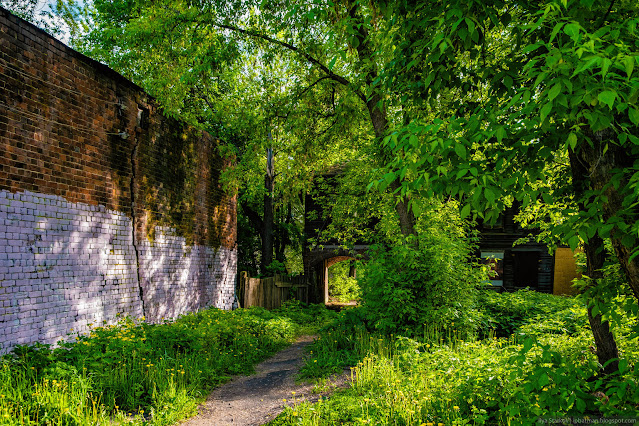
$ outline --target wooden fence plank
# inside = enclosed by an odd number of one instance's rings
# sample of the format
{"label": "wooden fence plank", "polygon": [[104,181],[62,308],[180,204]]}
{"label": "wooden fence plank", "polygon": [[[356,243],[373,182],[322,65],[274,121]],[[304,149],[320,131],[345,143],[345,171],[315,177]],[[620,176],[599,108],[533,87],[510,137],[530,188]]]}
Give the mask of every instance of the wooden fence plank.
{"label": "wooden fence plank", "polygon": [[305,303],[308,303],[308,284],[304,276],[290,277],[279,275],[273,277],[259,278],[249,278],[248,273],[244,271],[240,272],[239,283],[239,300],[242,300],[242,307],[260,306],[269,309],[274,309],[280,307],[284,301],[294,298]]}

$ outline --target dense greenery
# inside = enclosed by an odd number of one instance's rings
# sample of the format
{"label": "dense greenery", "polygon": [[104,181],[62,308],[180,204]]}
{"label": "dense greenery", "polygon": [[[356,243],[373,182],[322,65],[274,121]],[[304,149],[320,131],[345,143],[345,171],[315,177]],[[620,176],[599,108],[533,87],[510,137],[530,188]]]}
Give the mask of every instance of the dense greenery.
{"label": "dense greenery", "polygon": [[[635,1],[596,2],[589,0],[493,2],[463,1],[418,1],[408,7],[406,2],[380,2],[397,47],[379,79],[382,86],[396,96],[390,96],[390,103],[409,112],[384,138],[384,146],[395,154],[380,187],[401,178],[403,191],[428,197],[448,195],[463,201],[462,216],[473,213],[487,220],[495,219],[505,206],[516,200],[548,232],[544,235],[551,245],[560,241],[574,248],[583,245],[587,260],[587,271],[594,287],[604,285],[599,272],[603,266],[604,241],[610,238],[616,258],[635,297],[639,299],[639,214],[636,191],[639,174],[639,110],[635,109],[639,90],[639,76],[634,68],[639,60],[638,5]],[[591,309],[589,313],[601,364],[617,357],[614,341],[605,324]],[[599,301],[589,300],[591,307]]]}
{"label": "dense greenery", "polygon": [[466,223],[459,218],[458,210],[454,204],[432,203],[424,209],[417,224],[418,235],[405,237],[397,232],[387,245],[373,247],[370,260],[367,264],[367,272],[361,283],[365,317],[375,329],[384,334],[398,334],[411,335],[423,333],[425,329],[455,328],[458,332],[468,336],[474,334],[476,326],[470,313],[475,302],[476,288],[487,277],[471,260],[475,248],[473,234]]}
{"label": "dense greenery", "polygon": [[[238,165],[224,176],[230,188],[239,188],[240,263],[253,272],[266,273],[297,265],[303,248],[316,243],[301,233],[306,218],[302,197],[327,169],[342,169],[340,184],[319,198],[331,220],[325,235],[347,246],[363,238],[377,242],[361,283],[363,307],[349,311],[318,340],[304,374],[312,376],[359,362],[355,387],[337,398],[315,406],[299,405],[277,421],[286,424],[349,421],[387,424],[502,423],[543,415],[637,415],[636,328],[639,292],[639,75],[635,69],[639,59],[639,6],[635,0],[448,1],[308,1],[290,0],[176,1],[96,0],[79,5],[72,0],[58,2],[58,13],[73,31],[72,45],[118,70],[156,96],[168,112],[223,139]],[[553,247],[560,243],[585,249],[580,301],[524,292],[509,296],[475,290],[485,276],[469,262],[474,242],[466,218],[477,217],[489,222],[512,204],[521,205],[520,223],[543,230],[537,237]],[[199,341],[177,326],[160,344],[207,348],[218,343]],[[119,383],[100,390],[106,395],[98,402],[112,409],[129,403],[115,398]],[[140,375],[131,401],[159,399]],[[79,346],[69,347],[67,364],[89,359]],[[153,328],[123,324],[147,339]],[[85,389],[80,369],[68,389]],[[107,358],[95,375],[113,366]],[[27,16],[33,1],[10,2],[25,5]],[[95,330],[97,340],[112,330]],[[224,333],[207,337],[224,342]],[[375,218],[374,233],[365,228]]]}
{"label": "dense greenery", "polygon": [[[337,263],[329,268],[329,299],[344,302],[356,301],[360,299],[361,293],[359,282],[365,275],[363,265],[361,262],[342,261]],[[357,277],[348,276],[352,267],[354,268],[357,264]]]}
{"label": "dense greenery", "polygon": [[638,340],[628,323],[614,328],[624,354],[619,373],[605,378],[598,376],[599,366],[590,348],[593,343],[587,320],[585,304],[578,298],[560,297],[528,291],[501,294],[482,290],[476,316],[483,319],[484,339],[465,339],[451,330],[433,330],[414,339],[398,336],[379,335],[371,331],[358,308],[343,312],[338,323],[324,330],[313,346],[303,372],[308,377],[325,377],[353,364],[353,386],[315,404],[299,403],[285,411],[272,425],[322,425],[355,424],[396,425],[533,424],[541,417],[550,418],[598,418],[602,416],[637,416],[639,412],[639,375],[634,367],[639,360]]}
{"label": "dense greenery", "polygon": [[262,308],[239,309],[231,312],[213,309],[183,316],[176,321],[150,325],[142,319],[122,318],[115,325],[94,325],[89,335],[73,335],[56,350],[44,345],[22,346],[0,359],[0,423],[4,425],[72,425],[105,424],[138,424],[169,425],[196,412],[197,406],[212,388],[229,379],[231,375],[251,372],[253,365],[287,345],[297,335],[311,332],[334,317],[333,313],[318,305],[304,308],[293,300],[278,310],[269,312]]}

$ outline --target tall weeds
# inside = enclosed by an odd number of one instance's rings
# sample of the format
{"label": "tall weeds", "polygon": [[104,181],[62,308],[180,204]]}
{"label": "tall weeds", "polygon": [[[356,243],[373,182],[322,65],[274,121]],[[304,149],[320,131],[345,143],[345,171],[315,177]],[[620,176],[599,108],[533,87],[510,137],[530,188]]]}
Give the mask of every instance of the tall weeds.
{"label": "tall weeds", "polygon": [[308,332],[328,321],[334,314],[321,307],[313,306],[306,308],[294,302],[277,312],[270,312],[258,307],[230,312],[212,309],[182,317],[176,321],[150,325],[141,319],[120,318],[116,324],[95,326],[88,335],[73,335],[55,349],[45,345],[21,346],[0,360],[0,425],[64,425],[125,424],[168,425],[195,412],[197,405],[213,387],[229,379],[231,375],[250,372],[256,363],[283,347],[301,332]]}

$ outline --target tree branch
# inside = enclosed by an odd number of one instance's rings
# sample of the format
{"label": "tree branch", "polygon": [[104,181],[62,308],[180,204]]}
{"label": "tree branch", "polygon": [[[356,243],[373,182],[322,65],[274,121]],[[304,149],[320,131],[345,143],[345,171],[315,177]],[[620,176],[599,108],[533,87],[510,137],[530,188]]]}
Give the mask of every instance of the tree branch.
{"label": "tree branch", "polygon": [[[316,58],[292,44],[287,42],[281,41],[266,35],[251,30],[245,29],[229,24],[213,23],[213,25],[222,28],[241,33],[252,37],[261,39],[273,44],[275,44],[285,48],[298,54],[312,64],[316,65],[319,68],[327,75],[327,77],[343,85],[347,86],[351,85],[350,81],[344,77],[337,74],[332,71],[325,65]],[[366,96],[358,89],[354,89],[356,95],[366,103]]]}
{"label": "tree branch", "polygon": [[615,1],[616,0],[611,0],[608,8],[605,14],[606,15],[603,15],[597,26],[597,29],[601,28],[604,24],[610,13],[614,5]]}
{"label": "tree branch", "polygon": [[300,92],[297,96],[299,98],[301,98],[302,95],[308,91],[313,87],[323,80],[332,78],[331,77],[327,75],[322,77],[317,80]]}

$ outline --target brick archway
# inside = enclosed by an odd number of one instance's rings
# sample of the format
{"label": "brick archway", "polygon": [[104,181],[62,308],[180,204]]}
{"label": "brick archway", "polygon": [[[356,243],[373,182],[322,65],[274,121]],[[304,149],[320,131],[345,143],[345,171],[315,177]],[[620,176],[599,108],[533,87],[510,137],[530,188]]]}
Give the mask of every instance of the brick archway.
{"label": "brick archway", "polygon": [[309,302],[314,303],[326,303],[328,300],[328,268],[333,265],[341,261],[355,259],[366,259],[368,246],[366,244],[349,249],[345,249],[340,247],[332,246],[317,247],[307,251],[304,254],[305,275],[308,277],[309,287]]}

